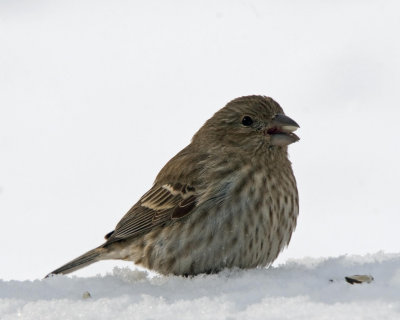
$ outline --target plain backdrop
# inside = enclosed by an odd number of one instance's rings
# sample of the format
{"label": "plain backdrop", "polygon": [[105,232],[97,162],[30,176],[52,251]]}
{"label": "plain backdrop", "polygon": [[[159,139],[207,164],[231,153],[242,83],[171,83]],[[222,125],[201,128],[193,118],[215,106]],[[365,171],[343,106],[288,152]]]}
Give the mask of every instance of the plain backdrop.
{"label": "plain backdrop", "polygon": [[[36,279],[84,252],[102,243],[104,236],[151,185],[157,173],[168,160],[190,142],[191,137],[206,120],[233,98],[244,95],[259,94],[271,96],[281,104],[287,114],[300,124],[300,142],[289,147],[300,194],[300,216],[291,243],[275,263],[306,256],[317,257],[372,253],[377,251],[398,252],[400,239],[399,148],[398,127],[400,116],[400,5],[398,1],[265,1],[258,0],[188,1],[2,1],[0,8],[0,279]],[[75,274],[84,276],[111,271],[114,265],[133,265],[127,262],[100,262]]]}

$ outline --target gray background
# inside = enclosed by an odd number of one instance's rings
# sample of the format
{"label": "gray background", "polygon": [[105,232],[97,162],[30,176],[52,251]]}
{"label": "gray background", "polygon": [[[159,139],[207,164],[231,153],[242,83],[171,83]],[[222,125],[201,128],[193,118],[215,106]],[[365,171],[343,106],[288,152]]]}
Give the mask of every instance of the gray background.
{"label": "gray background", "polygon": [[[146,4],[138,1],[0,1],[0,279],[35,279],[102,242],[102,238],[151,185],[157,173],[167,160],[188,144],[195,131],[216,111],[230,100],[241,95],[262,94],[275,98],[283,107],[286,113],[300,124],[300,142],[290,146],[290,155],[298,181],[301,208],[298,226],[291,243],[276,263],[299,257],[317,257],[399,251],[399,192],[398,188],[400,155],[398,138],[400,65],[400,6],[398,1],[150,1]],[[83,276],[110,271],[114,265],[132,265],[111,261],[96,264],[76,273]]]}

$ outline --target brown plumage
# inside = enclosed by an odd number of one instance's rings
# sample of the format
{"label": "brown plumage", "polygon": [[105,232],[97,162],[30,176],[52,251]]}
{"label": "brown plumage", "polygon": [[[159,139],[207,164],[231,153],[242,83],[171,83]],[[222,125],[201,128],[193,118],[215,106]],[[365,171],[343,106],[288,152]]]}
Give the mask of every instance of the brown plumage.
{"label": "brown plumage", "polygon": [[66,274],[103,259],[118,259],[127,260],[164,274],[189,275],[214,272],[233,267],[250,268],[269,265],[289,242],[298,216],[298,196],[295,178],[287,154],[287,146],[299,139],[293,132],[299,127],[296,123],[284,114],[282,108],[272,98],[261,96],[248,96],[234,99],[206,122],[194,136],[191,143],[168,162],[159,173],[152,188],[130,209],[117,225],[115,230],[106,235],[106,242],[49,274]]}

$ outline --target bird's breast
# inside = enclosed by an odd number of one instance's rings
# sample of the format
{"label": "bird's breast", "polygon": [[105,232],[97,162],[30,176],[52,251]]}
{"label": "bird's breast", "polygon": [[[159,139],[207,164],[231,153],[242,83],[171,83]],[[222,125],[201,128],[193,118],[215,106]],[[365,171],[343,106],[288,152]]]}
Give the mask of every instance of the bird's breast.
{"label": "bird's breast", "polygon": [[269,173],[262,170],[248,171],[232,185],[227,196],[228,200],[221,210],[221,218],[226,220],[220,223],[224,236],[225,246],[232,248],[226,254],[233,257],[228,257],[227,261],[236,261],[237,266],[246,268],[270,264],[290,241],[291,235],[295,227],[298,214],[298,194],[295,179],[291,170]]}

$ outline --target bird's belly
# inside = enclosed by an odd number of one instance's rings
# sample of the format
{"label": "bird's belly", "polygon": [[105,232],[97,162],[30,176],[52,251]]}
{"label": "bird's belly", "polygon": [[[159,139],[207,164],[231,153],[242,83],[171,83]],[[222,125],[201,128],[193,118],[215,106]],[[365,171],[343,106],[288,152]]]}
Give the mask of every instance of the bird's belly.
{"label": "bird's belly", "polygon": [[133,254],[128,259],[163,274],[191,275],[202,273],[210,273],[217,272],[225,268],[251,268],[259,266],[265,266],[273,262],[281,251],[288,243],[295,227],[298,210],[296,203],[297,194],[287,196],[286,200],[279,200],[271,201],[271,198],[264,198],[267,205],[260,205],[258,210],[249,210],[249,204],[217,208],[196,212],[185,221],[177,221],[173,224],[159,229],[155,229],[134,243]]}

